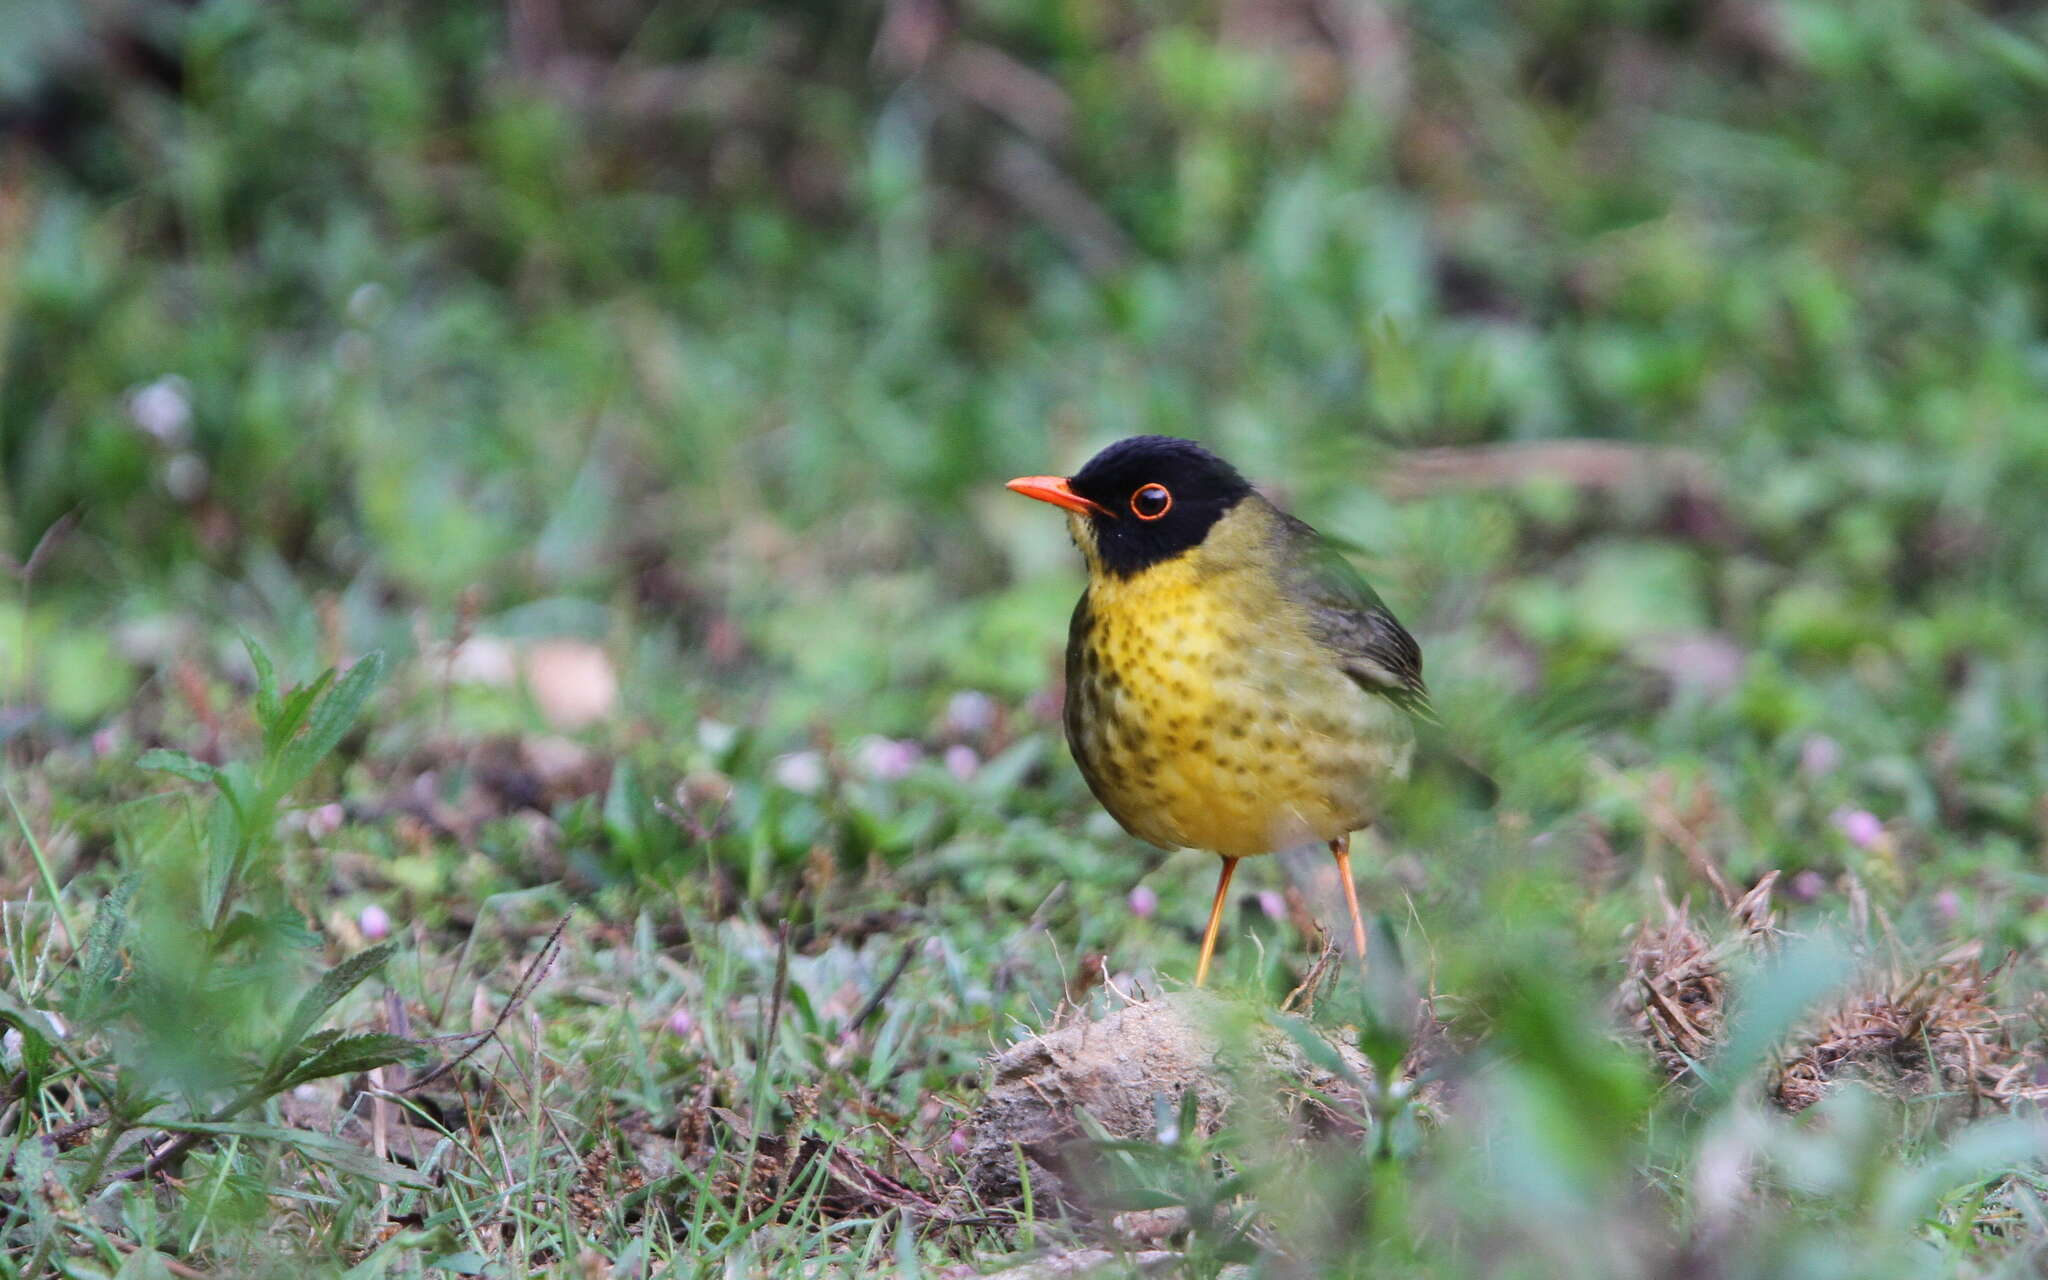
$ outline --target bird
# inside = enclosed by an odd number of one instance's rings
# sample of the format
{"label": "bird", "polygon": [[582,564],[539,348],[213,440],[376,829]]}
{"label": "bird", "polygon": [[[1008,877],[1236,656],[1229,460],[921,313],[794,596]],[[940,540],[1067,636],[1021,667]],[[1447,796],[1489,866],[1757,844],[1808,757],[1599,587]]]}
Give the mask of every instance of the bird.
{"label": "bird", "polygon": [[1088,579],[1069,626],[1063,720],[1070,750],[1092,794],[1130,835],[1160,847],[1206,849],[1222,859],[1194,982],[1205,986],[1231,877],[1242,858],[1317,842],[1328,844],[1341,877],[1356,953],[1363,965],[1368,947],[1350,867],[1350,836],[1374,822],[1413,761],[1417,722],[1433,719],[1419,645],[1334,543],[1257,492],[1232,465],[1193,440],[1142,434],[1106,446],[1071,476],[1029,475],[1008,481],[1007,489],[1064,509]]}

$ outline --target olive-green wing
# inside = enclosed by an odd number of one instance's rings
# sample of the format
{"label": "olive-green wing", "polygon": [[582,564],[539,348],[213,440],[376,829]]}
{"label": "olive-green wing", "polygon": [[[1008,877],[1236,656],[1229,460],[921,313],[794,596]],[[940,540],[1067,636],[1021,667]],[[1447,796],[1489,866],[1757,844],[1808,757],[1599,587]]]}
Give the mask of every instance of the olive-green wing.
{"label": "olive-green wing", "polygon": [[1311,628],[1319,642],[1336,654],[1347,675],[1367,691],[1388,698],[1414,714],[1433,718],[1422,670],[1422,656],[1417,643],[1343,554],[1310,526],[1288,515],[1282,518],[1290,576],[1290,594],[1309,608]]}

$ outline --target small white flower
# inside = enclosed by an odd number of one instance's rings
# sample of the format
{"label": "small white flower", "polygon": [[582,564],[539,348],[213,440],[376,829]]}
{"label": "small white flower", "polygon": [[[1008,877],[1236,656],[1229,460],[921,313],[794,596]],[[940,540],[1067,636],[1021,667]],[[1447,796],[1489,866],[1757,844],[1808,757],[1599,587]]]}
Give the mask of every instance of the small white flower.
{"label": "small white flower", "polygon": [[346,305],[346,313],[351,322],[360,325],[367,325],[383,311],[387,296],[386,290],[377,282],[365,282],[352,291]]}
{"label": "small white flower", "polygon": [[517,677],[517,655],[513,646],[505,640],[489,635],[473,635],[457,647],[449,657],[446,669],[450,679],[458,683],[503,687],[511,685]]}
{"label": "small white flower", "polygon": [[777,785],[799,794],[812,795],[822,790],[828,780],[823,757],[817,751],[800,751],[776,757],[769,765],[769,775]]}
{"label": "small white flower", "polygon": [[180,447],[189,441],[191,420],[190,386],[184,378],[174,374],[161,377],[131,392],[127,401],[127,409],[131,420],[138,429],[166,446]]}
{"label": "small white flower", "polygon": [[997,718],[998,708],[994,699],[985,693],[973,690],[964,690],[954,694],[949,701],[945,715],[946,728],[951,732],[967,736],[980,736],[992,729]]}
{"label": "small white flower", "polygon": [[204,495],[210,478],[210,473],[205,461],[194,452],[184,451],[176,454],[165,462],[161,476],[164,489],[174,501],[190,503]]}
{"label": "small white flower", "polygon": [[739,730],[734,726],[706,717],[697,723],[697,736],[699,745],[702,749],[715,755],[721,755],[730,750],[738,738]]}

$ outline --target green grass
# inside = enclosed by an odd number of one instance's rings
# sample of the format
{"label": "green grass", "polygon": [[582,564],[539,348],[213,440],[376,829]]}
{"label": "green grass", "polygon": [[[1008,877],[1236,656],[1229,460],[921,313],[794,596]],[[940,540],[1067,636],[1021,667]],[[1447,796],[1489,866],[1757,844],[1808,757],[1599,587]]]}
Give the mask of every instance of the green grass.
{"label": "green grass", "polygon": [[[1361,851],[1361,891],[1464,1047],[1440,1125],[1387,1095],[1373,1138],[1297,1152],[1236,1131],[1133,1149],[1108,1197],[1196,1206],[1184,1269],[1356,1275],[2008,1275],[2034,1267],[2044,1232],[2030,1118],[1959,1124],[1943,1099],[1895,1105],[1846,1088],[1797,1118],[1761,1102],[1769,1046],[1852,964],[1983,943],[2002,1010],[2030,1009],[2048,925],[2048,516],[2048,16],[2026,4],[1391,5],[1335,36],[1325,6],[971,4],[923,62],[907,9],[615,4],[515,35],[502,5],[134,4],[93,25],[52,0],[0,12],[0,726],[8,807],[0,819],[0,1077],[0,1268],[12,1273],[397,1274],[923,1274],[1100,1242],[1049,1208],[961,1201],[952,1140],[983,1094],[982,1059],[1046,1024],[1092,972],[1153,991],[1191,974],[1212,860],[1136,847],[1086,797],[1047,700],[1078,575],[1058,521],[1000,488],[1138,430],[1201,437],[1347,544],[1421,642],[1451,742],[1499,782],[1496,805],[1431,766]],[[1776,868],[1786,929],[1827,942],[1751,979],[1707,1091],[1666,1090],[1608,1011],[1633,925],[1670,894],[1710,902],[1702,861],[1742,888]],[[1287,880],[1265,860],[1245,866],[1220,985],[1265,1009],[1296,983],[1313,947],[1248,899]],[[790,1144],[839,1149],[961,1219],[845,1203],[816,1163],[773,1169]],[[1316,1023],[1386,1048],[1389,1005],[1345,976]],[[195,1139],[172,1180],[107,1180],[179,1133]],[[287,694],[333,668],[343,679],[297,731]],[[367,953],[384,964],[323,1006],[320,981]]]}

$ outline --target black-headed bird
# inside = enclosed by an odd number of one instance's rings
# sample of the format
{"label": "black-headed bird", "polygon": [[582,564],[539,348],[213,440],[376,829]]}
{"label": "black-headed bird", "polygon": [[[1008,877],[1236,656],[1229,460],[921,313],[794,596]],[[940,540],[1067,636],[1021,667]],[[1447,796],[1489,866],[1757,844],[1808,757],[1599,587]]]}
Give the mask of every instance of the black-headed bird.
{"label": "black-headed bird", "polygon": [[1009,481],[1009,489],[1066,509],[1072,536],[1086,563],[1088,585],[1073,614],[1066,657],[1065,730],[1073,755],[1093,794],[1130,834],[1161,847],[1206,849],[1223,863],[1200,954],[1195,984],[1205,983],[1231,878],[1240,858],[1325,841],[1338,862],[1358,956],[1367,945],[1349,862],[1350,835],[1375,821],[1391,788],[1406,777],[1414,749],[1414,719],[1430,715],[1419,646],[1349,562],[1312,527],[1273,506],[1224,461],[1192,441],[1141,435],[1107,446],[1072,477],[1034,476]]}

